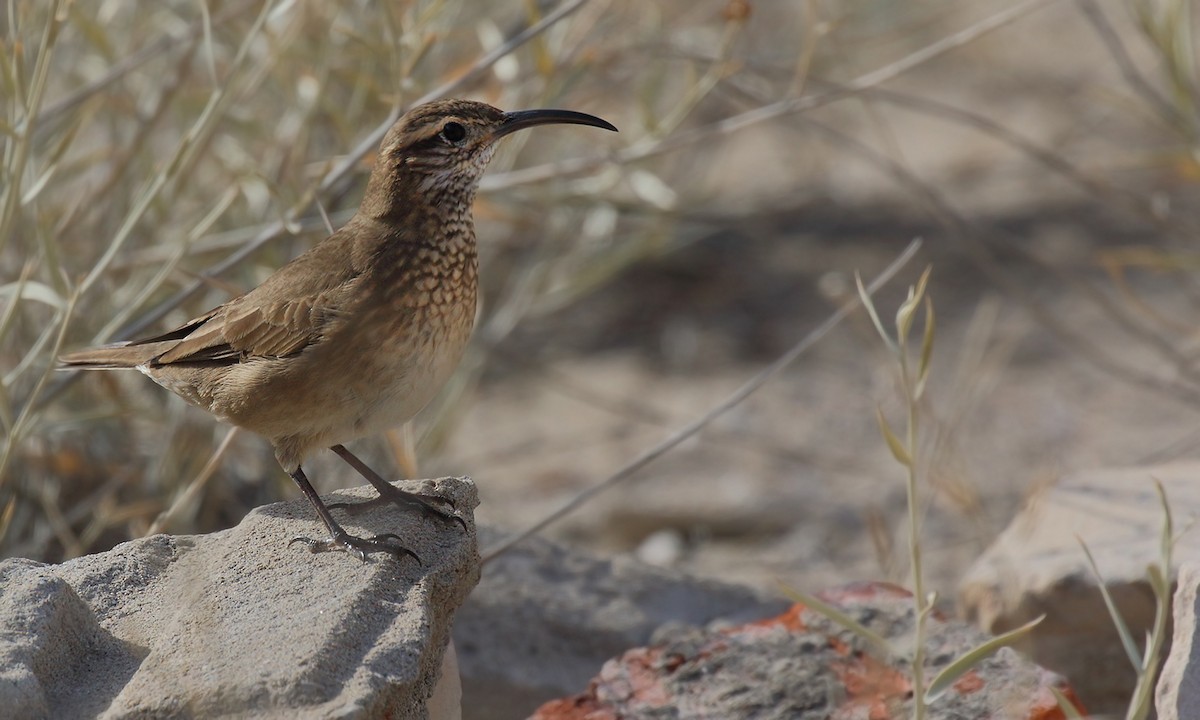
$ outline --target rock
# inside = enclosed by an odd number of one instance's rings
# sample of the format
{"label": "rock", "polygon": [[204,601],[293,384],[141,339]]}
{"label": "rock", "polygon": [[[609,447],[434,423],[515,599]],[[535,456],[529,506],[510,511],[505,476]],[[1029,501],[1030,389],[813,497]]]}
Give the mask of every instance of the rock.
{"label": "rock", "polygon": [[[636,720],[640,718],[757,718],[761,720],[850,720],[856,718],[886,720],[912,717],[911,669],[906,661],[884,657],[859,636],[798,604],[779,616],[726,629],[708,630],[681,628],[665,633],[653,646],[631,650],[606,664],[583,693],[544,704],[530,720]],[[930,717],[1050,720],[1064,717],[1051,688],[1073,697],[1063,680],[1004,648],[968,671],[932,704]],[[912,596],[897,587],[877,583],[848,586],[822,596],[900,648],[908,650],[913,625]],[[928,624],[929,675],[986,638],[977,629],[934,616]]]}
{"label": "rock", "polygon": [[1200,628],[1197,619],[1200,612],[1200,564],[1188,563],[1179,568],[1173,604],[1174,631],[1169,654],[1162,668],[1156,689],[1156,708],[1159,720],[1189,720],[1200,716],[1200,645],[1197,641]]}
{"label": "rock", "polygon": [[[544,701],[578,691],[599,669],[606,660],[632,647],[646,644],[663,625],[671,623],[705,624],[717,619],[740,621],[783,610],[787,602],[765,599],[748,588],[692,578],[675,571],[647,566],[627,557],[600,559],[536,538],[521,544],[484,566],[483,577],[455,619],[454,635],[463,681],[464,717],[474,720],[498,720],[525,718]],[[481,544],[485,549],[502,538],[500,533],[481,528]]]}
{"label": "rock", "polygon": [[[1159,562],[1163,512],[1151,479],[1158,479],[1165,487],[1177,528],[1186,528],[1200,510],[1200,462],[1188,461],[1154,467],[1100,470],[1068,476],[1034,496],[971,568],[960,585],[958,598],[961,613],[989,633],[998,633],[1018,626],[1044,613],[1046,617],[1021,647],[1038,663],[1068,677],[1085,704],[1096,713],[1124,715],[1136,679],[1077,538],[1085,541],[1132,635],[1140,641],[1152,626],[1156,602],[1146,578],[1147,565]],[[1174,562],[1200,562],[1200,544],[1186,541],[1174,545]]]}
{"label": "rock", "polygon": [[[0,562],[0,705],[8,718],[83,717],[117,718],[241,716],[303,718],[430,717],[425,704],[435,692],[454,613],[478,579],[479,565],[472,513],[478,498],[470,480],[437,480],[434,492],[453,501],[471,530],[385,506],[346,520],[346,529],[357,534],[396,532],[425,563],[376,554],[365,564],[341,552],[314,554],[287,543],[294,535],[320,535],[324,530],[305,499],[259,507],[232,529],[204,536],[155,536],[122,544],[110,551],[51,566],[19,559]],[[458,717],[453,704],[455,677],[439,690],[440,718]],[[370,486],[332,493],[331,500],[352,500],[374,496]],[[411,490],[430,491],[426,483],[404,483]]]}

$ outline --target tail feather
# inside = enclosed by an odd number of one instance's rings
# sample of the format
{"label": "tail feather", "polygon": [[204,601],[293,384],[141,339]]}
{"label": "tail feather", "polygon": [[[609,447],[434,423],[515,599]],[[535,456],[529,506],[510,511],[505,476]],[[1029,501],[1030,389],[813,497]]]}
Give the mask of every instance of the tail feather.
{"label": "tail feather", "polygon": [[141,344],[119,343],[91,348],[59,356],[60,369],[120,369],[133,368],[146,363],[163,352],[174,342]]}

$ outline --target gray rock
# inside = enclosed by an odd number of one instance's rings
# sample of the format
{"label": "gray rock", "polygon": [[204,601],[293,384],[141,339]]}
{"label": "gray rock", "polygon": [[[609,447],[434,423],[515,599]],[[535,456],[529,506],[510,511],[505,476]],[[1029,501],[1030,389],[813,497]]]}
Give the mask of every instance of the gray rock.
{"label": "gray rock", "polygon": [[[1155,612],[1154,596],[1146,578],[1147,565],[1159,562],[1163,511],[1151,479],[1164,483],[1177,528],[1188,528],[1200,511],[1200,462],[1188,461],[1153,467],[1099,470],[1069,475],[1033,497],[967,573],[960,586],[958,598],[961,612],[989,633],[1000,633],[1045,613],[1046,618],[1020,647],[1041,665],[1067,676],[1090,712],[1124,714],[1136,679],[1078,540],[1082,538],[1094,556],[1104,581],[1133,636],[1141,640],[1152,626]],[[1187,539],[1174,545],[1174,564],[1200,561],[1200,545]]]}
{"label": "gray rock", "polygon": [[1162,668],[1156,690],[1156,710],[1160,720],[1187,720],[1200,717],[1200,646],[1197,635],[1200,630],[1197,620],[1200,609],[1200,564],[1190,563],[1181,567],[1177,576],[1177,587],[1173,602],[1174,630],[1170,653]]}
{"label": "gray rock", "polygon": [[[914,692],[910,654],[915,616],[912,597],[906,591],[884,583],[858,583],[822,593],[822,597],[888,642],[886,652],[826,617],[798,604],[782,615],[738,626],[716,629],[676,628],[662,634],[651,647],[632,649],[609,661],[582,692],[544,704],[530,720],[709,718],[753,718],[757,720],[814,720],[912,717]],[[929,718],[998,718],[1030,720],[1064,717],[1054,693],[1059,692],[1081,712],[1069,686],[1059,677],[1043,670],[1007,647],[979,661],[929,705]],[[931,614],[925,629],[927,683],[934,673],[987,638],[975,628]]]}
{"label": "gray rock", "polygon": [[[632,647],[645,645],[663,625],[704,625],[718,619],[739,622],[780,612],[788,603],[764,598],[749,588],[693,578],[674,571],[648,566],[628,558],[599,559],[537,538],[517,546],[485,566],[481,581],[455,619],[454,636],[463,681],[464,717],[473,720],[503,720],[526,717],[544,701],[579,691],[606,661]],[[485,548],[502,538],[499,533],[481,527],[481,544]]]}
{"label": "gray rock", "polygon": [[[295,535],[321,536],[323,528],[304,499],[266,506],[251,512],[236,528],[204,536],[156,536],[122,544],[111,551],[50,566],[19,559],[0,562],[0,708],[11,718],[254,716],[289,718],[370,717],[423,718],[439,678],[454,613],[479,577],[478,553],[471,513],[478,499],[470,480],[437,480],[435,492],[453,501],[471,530],[386,506],[347,520],[345,527],[355,534],[398,533],[425,563],[376,554],[365,564],[343,553],[312,554],[287,542]],[[371,487],[334,492],[330,499],[354,500],[373,496]],[[428,492],[429,485],[405,482],[405,488]],[[439,691],[444,708],[454,689]],[[441,711],[452,718],[457,708]]]}

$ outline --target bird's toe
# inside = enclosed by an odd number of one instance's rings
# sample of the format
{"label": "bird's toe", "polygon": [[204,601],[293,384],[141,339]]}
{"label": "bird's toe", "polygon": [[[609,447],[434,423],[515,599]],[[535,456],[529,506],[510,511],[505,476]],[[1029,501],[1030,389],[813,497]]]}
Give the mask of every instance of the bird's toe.
{"label": "bird's toe", "polygon": [[367,538],[360,537],[341,531],[328,538],[321,540],[300,536],[295,537],[290,541],[289,545],[299,542],[307,546],[310,552],[315,553],[331,551],[341,551],[358,558],[365,563],[372,552],[386,552],[399,560],[408,555],[420,565],[424,563],[415,552],[401,544],[401,538],[393,533],[380,534]]}

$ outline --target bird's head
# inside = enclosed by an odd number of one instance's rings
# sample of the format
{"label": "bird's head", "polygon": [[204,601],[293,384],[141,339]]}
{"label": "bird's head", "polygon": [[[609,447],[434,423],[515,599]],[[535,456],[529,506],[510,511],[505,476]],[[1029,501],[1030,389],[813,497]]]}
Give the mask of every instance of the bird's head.
{"label": "bird's head", "polygon": [[417,106],[400,118],[386,133],[364,197],[363,209],[377,215],[385,215],[409,205],[412,199],[404,197],[408,193],[421,193],[428,202],[470,202],[483,172],[494,152],[499,139],[518,130],[545,124],[582,124],[617,131],[613,125],[595,116],[569,110],[543,109],[505,112],[484,103],[464,100],[441,100]]}

